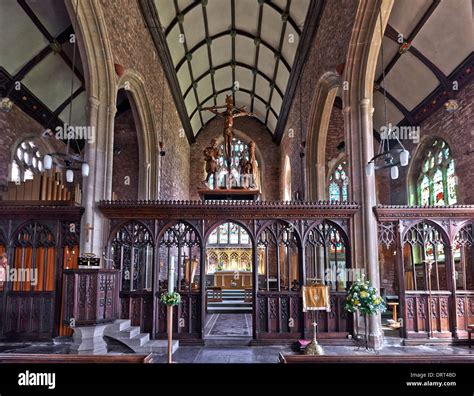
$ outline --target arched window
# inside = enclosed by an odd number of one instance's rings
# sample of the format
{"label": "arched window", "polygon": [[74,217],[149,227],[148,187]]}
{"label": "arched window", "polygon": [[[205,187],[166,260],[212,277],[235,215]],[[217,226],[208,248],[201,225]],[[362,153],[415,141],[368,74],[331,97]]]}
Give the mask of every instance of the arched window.
{"label": "arched window", "polygon": [[455,168],[454,159],[452,158],[450,148],[444,140],[440,139],[435,139],[426,149],[423,153],[421,164],[421,171],[417,181],[417,190],[418,204],[425,205],[452,205],[457,203],[457,180],[455,172]]}
{"label": "arched window", "polygon": [[208,239],[208,245],[250,245],[250,241],[249,234],[243,228],[238,225],[234,223],[225,223],[213,230]]}
{"label": "arched window", "polygon": [[328,191],[328,197],[331,202],[342,202],[348,200],[348,189],[349,181],[347,173],[347,165],[346,161],[342,161],[335,167],[333,173],[329,176]]}
{"label": "arched window", "polygon": [[[240,139],[234,137],[232,140],[231,169],[231,173],[234,179],[239,187],[241,186],[240,167],[241,161],[244,159],[248,161],[249,159],[249,145]],[[228,173],[226,161],[224,155],[224,144],[221,144],[219,147],[221,155],[218,159],[217,184],[218,188],[226,186],[226,177]],[[213,188],[214,184],[214,176],[212,175],[208,183],[209,188]],[[257,166],[259,166],[258,161],[257,162]]]}
{"label": "arched window", "polygon": [[11,164],[10,180],[16,182],[29,180],[33,179],[33,175],[43,171],[43,156],[39,149],[33,140],[28,139],[21,142],[16,148],[14,152],[14,157]]}

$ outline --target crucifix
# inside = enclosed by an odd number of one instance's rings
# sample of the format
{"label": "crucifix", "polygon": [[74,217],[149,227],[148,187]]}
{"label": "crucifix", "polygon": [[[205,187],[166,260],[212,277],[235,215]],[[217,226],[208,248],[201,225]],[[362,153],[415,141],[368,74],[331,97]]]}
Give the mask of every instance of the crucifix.
{"label": "crucifix", "polygon": [[90,230],[91,232],[94,228],[90,223],[86,223],[85,228],[84,226],[86,233],[86,242],[89,242],[89,238]]}
{"label": "crucifix", "polygon": [[[223,136],[224,134],[224,153],[226,161],[229,176],[231,173],[232,143],[233,135],[233,122],[234,118],[245,116],[255,116],[255,114],[250,112],[245,112],[245,106],[240,107],[236,107],[233,102],[233,99],[231,95],[226,95],[226,104],[222,106],[217,106],[202,108],[203,112],[205,110],[210,111],[220,117],[225,119]],[[218,109],[223,109],[221,108],[225,108],[224,112],[219,112]]]}

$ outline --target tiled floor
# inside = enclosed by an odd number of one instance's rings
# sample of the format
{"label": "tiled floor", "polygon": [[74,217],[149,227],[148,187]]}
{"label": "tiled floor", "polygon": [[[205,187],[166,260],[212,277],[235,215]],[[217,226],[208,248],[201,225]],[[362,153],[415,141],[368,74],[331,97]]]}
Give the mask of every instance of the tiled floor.
{"label": "tiled floor", "polygon": [[210,314],[207,318],[204,333],[206,337],[252,337],[252,314]]}
{"label": "tiled floor", "polygon": [[[285,354],[295,353],[291,348],[282,346],[234,346],[230,347],[220,346],[181,346],[173,356],[173,360],[179,363],[278,363],[278,356],[281,351]],[[443,354],[450,355],[469,354],[474,355],[474,349],[470,349],[466,346],[449,347],[445,346],[390,346],[378,351],[380,355],[400,356],[407,355],[435,355]],[[0,353],[50,353],[54,354],[69,353],[69,345],[54,345],[50,343],[23,343],[11,344],[1,343],[0,348]],[[332,346],[324,346],[325,354],[342,356],[353,355],[373,355],[373,352],[368,352],[364,350],[358,350],[352,346]],[[125,349],[114,344],[110,351],[111,354],[117,354],[126,353]],[[166,356],[154,354],[154,363],[166,363]]]}

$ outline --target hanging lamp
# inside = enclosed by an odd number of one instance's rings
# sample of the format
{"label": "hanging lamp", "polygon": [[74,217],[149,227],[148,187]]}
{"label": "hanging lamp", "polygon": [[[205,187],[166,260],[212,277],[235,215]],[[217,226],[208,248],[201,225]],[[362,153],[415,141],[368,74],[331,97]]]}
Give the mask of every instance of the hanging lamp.
{"label": "hanging lamp", "polygon": [[[386,89],[387,83],[385,78],[384,51],[382,25],[382,14],[380,9],[381,45],[381,56],[382,80],[385,86],[382,90],[384,101],[384,126],[386,130],[381,135],[381,139],[378,152],[366,165],[366,176],[373,176],[375,170],[385,169],[390,168],[390,175],[393,180],[398,179],[399,175],[399,166],[406,167],[409,162],[410,153],[404,146],[399,139],[398,134],[393,132],[392,124],[388,122],[387,107],[387,98]],[[390,140],[393,139],[399,144],[400,148],[390,147]]]}

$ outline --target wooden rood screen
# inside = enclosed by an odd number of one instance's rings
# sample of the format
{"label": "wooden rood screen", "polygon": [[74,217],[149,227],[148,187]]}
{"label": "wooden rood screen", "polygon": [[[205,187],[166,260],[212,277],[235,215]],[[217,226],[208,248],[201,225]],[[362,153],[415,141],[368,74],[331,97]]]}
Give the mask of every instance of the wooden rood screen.
{"label": "wooden rood screen", "polygon": [[7,278],[0,285],[0,338],[28,340],[47,340],[59,335],[70,335],[72,331],[61,323],[61,312],[62,272],[64,268],[74,268],[77,264],[79,244],[81,208],[75,207],[0,206],[0,253],[7,252]]}
{"label": "wooden rood screen", "polygon": [[359,206],[352,204],[343,205],[306,203],[216,201],[212,202],[190,201],[108,201],[99,203],[99,208],[111,222],[109,249],[110,265],[122,270],[121,297],[121,318],[129,318],[144,331],[150,331],[154,338],[166,337],[166,307],[160,303],[159,296],[168,289],[168,278],[170,263],[175,262],[174,288],[182,295],[182,302],[175,310],[175,336],[182,340],[202,340],[206,311],[206,253],[208,238],[216,228],[226,223],[235,223],[248,233],[252,250],[252,270],[253,336],[254,340],[275,339],[295,339],[311,335],[311,319],[302,313],[301,286],[307,282],[307,278],[318,278],[330,286],[331,312],[318,312],[319,337],[346,337],[352,330],[352,317],[347,315],[342,308],[348,287],[353,279],[351,275],[350,223]]}
{"label": "wooden rood screen", "polygon": [[408,338],[467,338],[467,325],[474,323],[474,206],[428,207],[378,206],[375,211],[379,219],[379,243],[385,249],[395,250],[395,255],[399,288],[401,314],[404,324],[401,330],[401,336]]}

